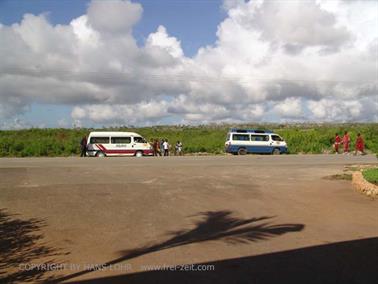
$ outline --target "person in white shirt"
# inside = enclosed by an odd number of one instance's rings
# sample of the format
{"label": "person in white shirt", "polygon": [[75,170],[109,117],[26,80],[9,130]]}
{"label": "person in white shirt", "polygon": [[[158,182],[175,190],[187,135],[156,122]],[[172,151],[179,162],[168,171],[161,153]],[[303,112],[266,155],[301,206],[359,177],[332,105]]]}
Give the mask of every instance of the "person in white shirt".
{"label": "person in white shirt", "polygon": [[164,156],[169,156],[169,144],[167,139],[166,139],[163,144],[164,154]]}
{"label": "person in white shirt", "polygon": [[175,146],[175,155],[177,155],[181,156],[182,154],[182,150],[183,146],[181,142],[179,141],[178,140]]}

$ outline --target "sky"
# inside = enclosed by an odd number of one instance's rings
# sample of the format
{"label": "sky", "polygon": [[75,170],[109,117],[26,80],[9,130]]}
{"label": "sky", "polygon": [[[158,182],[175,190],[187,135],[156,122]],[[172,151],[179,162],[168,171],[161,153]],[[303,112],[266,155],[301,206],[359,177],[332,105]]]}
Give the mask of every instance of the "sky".
{"label": "sky", "polygon": [[148,0],[140,1],[118,0],[0,0],[0,129],[14,129],[34,127],[95,127],[128,125],[143,126],[165,124],[185,124],[267,122],[378,122],[378,1],[316,0],[251,1],[235,0]]}

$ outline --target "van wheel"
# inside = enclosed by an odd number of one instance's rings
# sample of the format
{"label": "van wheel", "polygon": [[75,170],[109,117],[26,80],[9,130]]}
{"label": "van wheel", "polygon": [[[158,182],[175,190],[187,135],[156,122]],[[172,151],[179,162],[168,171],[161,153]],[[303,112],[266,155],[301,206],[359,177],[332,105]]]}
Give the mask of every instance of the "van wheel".
{"label": "van wheel", "polygon": [[96,153],[96,157],[106,157],[106,156],[103,152],[99,151]]}
{"label": "van wheel", "polygon": [[272,153],[274,155],[280,155],[280,149],[276,148],[275,148]]}
{"label": "van wheel", "polygon": [[246,149],[244,148],[240,148],[238,151],[238,155],[246,155],[247,153]]}
{"label": "van wheel", "polygon": [[139,151],[138,150],[135,154],[136,157],[142,157],[143,156],[143,152]]}

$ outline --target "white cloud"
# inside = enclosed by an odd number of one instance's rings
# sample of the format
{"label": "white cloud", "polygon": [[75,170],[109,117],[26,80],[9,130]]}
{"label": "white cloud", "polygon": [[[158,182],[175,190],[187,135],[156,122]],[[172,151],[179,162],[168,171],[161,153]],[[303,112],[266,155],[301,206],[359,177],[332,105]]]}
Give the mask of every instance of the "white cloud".
{"label": "white cloud", "polygon": [[303,109],[301,103],[301,99],[299,98],[286,98],[285,100],[277,104],[273,109],[276,112],[281,116],[283,117],[292,118],[300,118],[304,116]]}
{"label": "white cloud", "polygon": [[165,50],[171,55],[176,58],[182,57],[183,56],[183,52],[181,48],[181,43],[175,38],[168,35],[165,27],[163,26],[159,26],[156,32],[149,35],[147,39],[146,46],[148,48],[152,48],[157,47],[161,48]]}
{"label": "white cloud", "polygon": [[159,123],[159,119],[160,119],[167,115],[166,108],[166,101],[151,101],[149,102],[143,102],[132,105],[107,105],[103,104],[97,105],[86,105],[74,108],[72,112],[72,118],[76,121],[80,121],[86,118],[95,123],[101,123],[104,125],[111,125],[115,123],[126,125],[133,125],[142,121],[145,125],[150,124]]}
{"label": "white cloud", "polygon": [[361,113],[362,106],[360,102],[354,101],[340,101],[323,99],[318,102],[310,101],[308,103],[309,108],[312,112],[316,118],[325,119],[336,120],[349,121],[354,119],[358,117]]}
{"label": "white cloud", "polygon": [[372,101],[366,99],[358,100],[346,100],[326,99],[322,99],[319,101],[315,101],[309,100],[307,104],[310,111],[314,120],[329,121],[340,121],[344,122],[359,121],[367,121],[372,120],[377,121],[378,117],[378,100]]}
{"label": "white cloud", "polygon": [[132,28],[139,20],[142,14],[143,10],[142,6],[137,3],[133,3],[129,1],[125,1],[107,0],[108,1],[95,0],[90,3],[87,13],[88,17],[88,22],[93,28],[101,33],[106,34],[110,33],[110,36],[114,36],[114,34],[125,33],[130,33]]}
{"label": "white cloud", "polygon": [[249,18],[249,12],[240,19],[261,31],[262,37],[282,45],[288,53],[295,53],[306,47],[317,46],[333,50],[342,46],[353,38],[346,26],[336,26],[336,19],[335,15],[323,9],[316,2],[310,1],[266,1],[260,5],[255,5],[252,1],[247,4],[253,10],[254,16]]}
{"label": "white cloud", "polygon": [[153,124],[172,118],[171,122],[184,123],[263,121],[289,119],[331,121],[336,120],[377,121],[378,33],[378,14],[377,3],[373,1],[233,1],[226,0],[223,6],[228,15],[218,26],[217,41],[210,45],[200,48],[193,58],[185,56],[179,39],[172,36],[166,27],[160,26],[147,37],[143,46],[138,46],[132,32],[133,27],[142,17],[143,9],[141,5],[127,0],[119,1],[93,1],[89,4],[87,13],[73,20],[67,25],[52,25],[44,15],[25,14],[20,23],[0,26],[0,117],[10,121],[28,110],[31,103],[72,105],[72,118],[78,126],[85,122],[103,125],[119,123],[128,124]]}
{"label": "white cloud", "polygon": [[85,14],[71,21],[70,26],[71,24],[74,33],[77,38],[78,42],[79,45],[83,45],[83,47],[87,46],[87,48],[91,48],[90,47],[94,48],[98,46],[100,41],[99,37],[99,33],[92,29],[88,24],[88,18]]}

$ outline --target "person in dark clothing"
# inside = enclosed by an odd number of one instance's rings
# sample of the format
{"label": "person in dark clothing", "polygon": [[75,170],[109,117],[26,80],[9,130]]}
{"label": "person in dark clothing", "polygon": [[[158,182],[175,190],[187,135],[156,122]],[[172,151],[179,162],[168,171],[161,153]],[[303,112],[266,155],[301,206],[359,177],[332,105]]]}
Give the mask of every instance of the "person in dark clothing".
{"label": "person in dark clothing", "polygon": [[81,153],[80,157],[86,157],[87,143],[87,138],[88,137],[84,136],[81,141],[80,143],[81,149]]}
{"label": "person in dark clothing", "polygon": [[163,145],[165,141],[164,139],[161,139],[160,144],[160,155],[163,156],[164,154],[164,146]]}
{"label": "person in dark clothing", "polygon": [[155,139],[153,143],[153,152],[154,156],[161,156],[160,148],[160,144],[158,140],[159,139]]}

